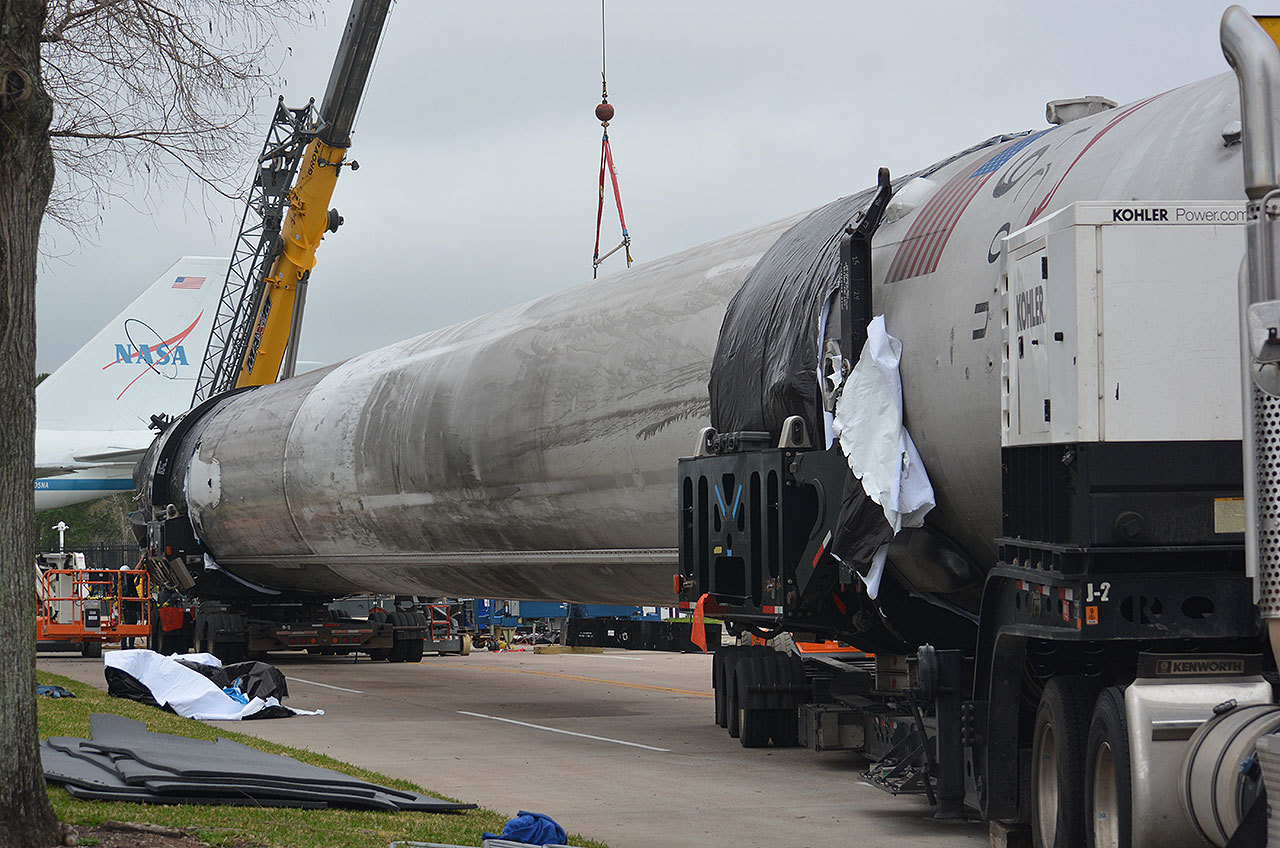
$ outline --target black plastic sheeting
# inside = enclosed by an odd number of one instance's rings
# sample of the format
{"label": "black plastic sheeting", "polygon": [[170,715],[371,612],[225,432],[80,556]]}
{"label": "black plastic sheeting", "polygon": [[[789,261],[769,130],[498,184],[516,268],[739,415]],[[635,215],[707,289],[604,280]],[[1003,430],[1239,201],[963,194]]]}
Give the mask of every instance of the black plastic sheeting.
{"label": "black plastic sheeting", "polygon": [[211,665],[200,662],[191,657],[175,655],[169,658],[182,665],[204,676],[221,689],[228,687],[230,682],[227,672],[221,665]]}
{"label": "black plastic sheeting", "polygon": [[259,697],[263,699],[274,697],[282,701],[288,697],[288,689],[285,676],[275,666],[259,661],[248,661],[227,666],[223,670],[229,682],[250,698]]}
{"label": "black plastic sheeting", "polygon": [[[710,383],[711,424],[718,432],[766,431],[777,437],[787,416],[801,415],[816,443],[823,432],[817,379],[818,357],[818,322],[823,305],[837,286],[840,238],[857,213],[866,209],[877,192],[873,187],[822,206],[797,223],[771,246],[747,277],[727,307],[711,369]],[[915,178],[929,175],[960,158],[1025,134],[995,136],[918,172],[892,180],[895,189]],[[861,351],[845,352],[855,363]]]}
{"label": "black plastic sheeting", "polygon": [[787,416],[802,415],[811,434],[823,433],[817,393],[817,326],[823,303],[837,285],[840,237],[857,212],[865,208],[876,194],[873,188],[816,209],[780,237],[757,263],[727,307],[711,369],[709,385],[712,425],[718,432],[767,431],[777,437]]}
{"label": "black plastic sheeting", "polygon": [[95,714],[90,717],[92,740],[53,736],[40,745],[45,779],[65,786],[75,797],[163,804],[243,804],[312,808],[337,807],[399,811],[453,812],[476,808],[474,804],[461,804],[373,784],[345,774],[305,764],[288,757],[267,753],[223,738],[213,742],[147,731],[144,723],[115,715]]}
{"label": "black plastic sheeting", "polygon": [[249,661],[223,666],[217,666],[200,663],[189,657],[178,655],[171,657],[174,661],[203,675],[220,688],[225,688],[234,686],[250,698],[259,697],[265,700],[269,697],[275,697],[280,700],[286,699],[289,693],[286,678],[276,667],[262,661]]}
{"label": "black plastic sheeting", "polygon": [[[108,694],[113,697],[123,698],[139,702],[148,706],[160,708],[150,689],[133,676],[117,668],[106,666],[104,670]],[[167,705],[163,709],[173,712]]]}

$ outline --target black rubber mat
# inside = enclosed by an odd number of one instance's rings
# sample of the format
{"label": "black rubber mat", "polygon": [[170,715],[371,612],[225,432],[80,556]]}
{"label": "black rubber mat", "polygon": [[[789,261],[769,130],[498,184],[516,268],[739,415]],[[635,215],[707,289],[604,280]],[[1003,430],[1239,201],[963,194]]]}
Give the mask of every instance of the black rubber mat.
{"label": "black rubber mat", "polygon": [[65,751],[51,746],[47,742],[41,744],[41,756],[43,769],[47,780],[94,789],[109,790],[134,791],[112,767],[109,761],[102,763],[74,756]]}
{"label": "black rubber mat", "polygon": [[267,753],[224,738],[213,742],[150,732],[142,722],[114,715],[95,714],[90,717],[92,740],[53,736],[42,745],[46,778],[76,790],[78,797],[99,797],[159,803],[225,803],[312,807],[341,806],[346,808],[446,812],[474,809],[475,804],[459,804],[373,784],[342,773],[305,764],[288,757]]}
{"label": "black rubber mat", "polygon": [[[211,777],[224,780],[230,775],[272,780],[276,782],[367,787],[372,785],[348,775],[303,763],[288,757],[267,753],[227,739],[219,739],[215,742],[148,732],[144,723],[118,716],[91,715],[92,740],[83,742],[83,748],[131,758],[147,766],[184,777]],[[373,787],[388,794],[412,798],[416,795],[382,787]]]}
{"label": "black rubber mat", "polygon": [[127,791],[116,792],[92,790],[68,784],[65,789],[74,797],[87,800],[121,801],[125,802],[176,805],[252,806],[259,807],[285,807],[307,809],[326,809],[327,805],[319,802],[263,800],[240,798],[210,798],[155,795],[147,792]]}

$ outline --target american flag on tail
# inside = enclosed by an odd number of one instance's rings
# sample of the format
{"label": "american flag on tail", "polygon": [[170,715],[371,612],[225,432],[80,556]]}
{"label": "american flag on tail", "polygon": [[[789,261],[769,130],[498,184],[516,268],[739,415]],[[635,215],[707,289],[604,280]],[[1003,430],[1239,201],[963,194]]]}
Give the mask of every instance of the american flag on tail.
{"label": "american flag on tail", "polygon": [[886,282],[890,283],[927,274],[936,270],[941,254],[955,225],[971,201],[995,172],[1019,152],[1049,130],[1045,130],[1024,137],[1001,147],[975,170],[963,170],[936,191],[916,217],[900,245],[887,273]]}
{"label": "american flag on tail", "polygon": [[172,287],[174,289],[186,289],[193,290],[200,289],[207,277],[202,276],[177,276]]}

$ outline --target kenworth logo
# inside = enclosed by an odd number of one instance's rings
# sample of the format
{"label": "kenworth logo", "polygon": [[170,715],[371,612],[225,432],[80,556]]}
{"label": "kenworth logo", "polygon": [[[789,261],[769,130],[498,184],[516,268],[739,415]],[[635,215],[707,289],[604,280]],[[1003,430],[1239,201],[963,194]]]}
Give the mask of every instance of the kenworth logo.
{"label": "kenworth logo", "polygon": [[113,360],[102,367],[103,371],[119,364],[143,366],[140,372],[117,394],[117,400],[148,372],[154,373],[166,379],[177,379],[178,367],[191,364],[182,343],[197,326],[203,315],[202,311],[188,327],[176,334],[166,338],[141,320],[130,318],[124,322],[125,343],[115,342]]}
{"label": "kenworth logo", "polygon": [[1244,660],[1237,658],[1206,658],[1202,659],[1169,659],[1159,660],[1156,665],[1156,673],[1161,676],[1202,676],[1225,675],[1242,675],[1245,671]]}

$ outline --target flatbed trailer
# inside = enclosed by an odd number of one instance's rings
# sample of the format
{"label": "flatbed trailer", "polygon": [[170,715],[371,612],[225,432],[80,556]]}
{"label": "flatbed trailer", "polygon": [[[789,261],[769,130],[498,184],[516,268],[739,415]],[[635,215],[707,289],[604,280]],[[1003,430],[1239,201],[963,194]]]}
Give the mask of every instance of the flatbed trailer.
{"label": "flatbed trailer", "polygon": [[227,664],[265,656],[271,652],[300,651],[322,655],[353,655],[361,652],[374,659],[395,662],[419,662],[425,650],[462,652],[462,641],[453,634],[446,615],[442,621],[439,611],[417,604],[390,604],[390,610],[375,605],[365,618],[354,618],[340,609],[329,609],[332,599],[301,596],[276,596],[268,600],[194,601],[157,610],[159,651],[183,653],[192,650],[211,653]]}

